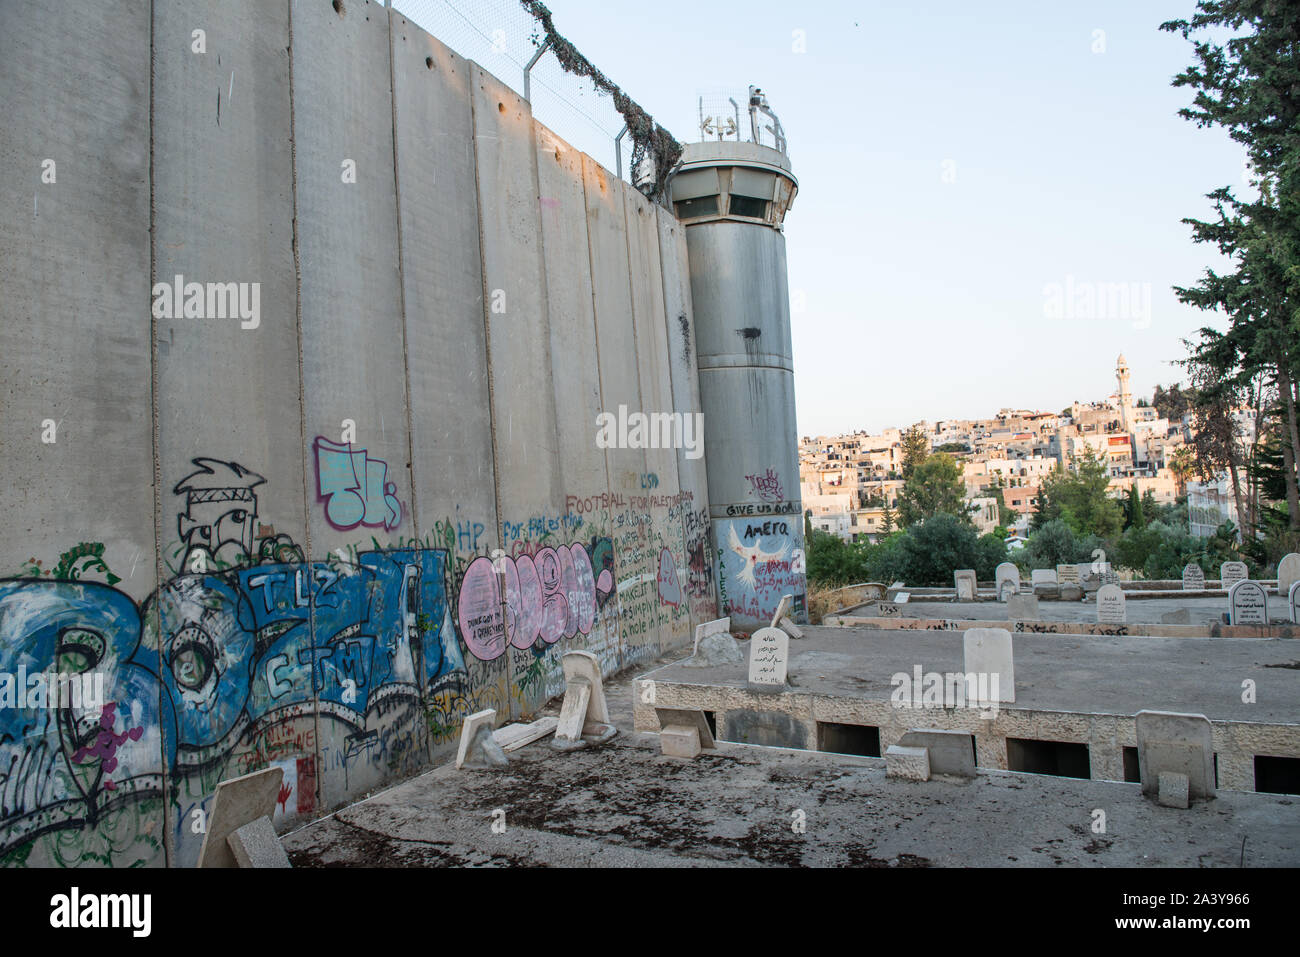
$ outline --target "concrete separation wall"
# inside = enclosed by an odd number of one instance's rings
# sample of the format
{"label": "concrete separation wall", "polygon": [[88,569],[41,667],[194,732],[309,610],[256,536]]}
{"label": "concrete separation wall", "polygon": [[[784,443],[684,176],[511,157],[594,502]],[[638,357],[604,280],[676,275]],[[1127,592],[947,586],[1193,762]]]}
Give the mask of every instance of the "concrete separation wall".
{"label": "concrete separation wall", "polygon": [[[273,821],[282,830],[447,758],[465,714],[493,707],[501,719],[528,717],[564,688],[559,658],[569,649],[593,650],[606,674],[687,643],[694,624],[716,615],[703,458],[597,441],[601,412],[698,412],[699,396],[685,246],[673,218],[532,119],[528,105],[492,76],[376,2],[183,0],[142,4],[0,5],[0,86],[8,106],[0,148],[0,244],[5,286],[0,301],[0,436],[9,466],[0,499],[7,526],[0,591],[0,864],[194,866],[217,782],[272,765],[285,773]],[[11,678],[55,669],[92,678],[85,694],[32,697]]]}

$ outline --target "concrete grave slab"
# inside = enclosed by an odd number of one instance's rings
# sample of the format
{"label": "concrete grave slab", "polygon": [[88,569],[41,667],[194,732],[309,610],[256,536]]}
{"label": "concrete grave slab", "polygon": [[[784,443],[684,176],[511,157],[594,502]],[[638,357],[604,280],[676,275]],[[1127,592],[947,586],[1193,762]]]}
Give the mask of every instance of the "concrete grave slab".
{"label": "concrete grave slab", "polygon": [[1160,776],[1167,773],[1183,774],[1188,778],[1188,792],[1191,800],[1215,796],[1212,735],[1210,722],[1204,715],[1145,710],[1137,713],[1135,719],[1140,778],[1144,795],[1158,796]]}
{"label": "concrete grave slab", "polygon": [[976,674],[998,675],[998,687],[996,695],[992,695],[992,683],[991,676],[987,686],[994,701],[974,703],[982,706],[996,702],[1015,703],[1015,684],[1012,635],[1007,629],[991,628],[972,628],[963,633],[964,668],[967,675]]}
{"label": "concrete grave slab", "polygon": [[781,619],[787,617],[793,604],[793,595],[785,594],[781,599],[776,610],[773,615],[770,627],[778,627]]}
{"label": "concrete grave slab", "polygon": [[1097,621],[1101,624],[1127,624],[1126,598],[1120,586],[1109,583],[1101,585],[1096,594]]}
{"label": "concrete grave slab", "polygon": [[1229,625],[1268,625],[1267,593],[1261,584],[1252,580],[1246,579],[1235,582],[1229,589]]}
{"label": "concrete grave slab", "polygon": [[467,716],[463,721],[456,760],[456,767],[459,769],[472,759],[471,753],[479,728],[486,727],[490,734],[494,729],[496,722],[496,709],[487,709]]}
{"label": "concrete grave slab", "polygon": [[887,777],[918,781],[928,781],[930,777],[929,751],[923,747],[907,747],[899,745],[891,745],[886,750],[885,756]]}
{"label": "concrete grave slab", "polygon": [[1039,615],[1038,597],[1034,595],[1011,594],[1007,600],[1007,615],[1010,620],[1037,620]]}
{"label": "concrete grave slab", "polygon": [[1190,610],[1186,608],[1182,608],[1170,612],[1166,612],[1161,615],[1161,624],[1191,624],[1191,617]]}
{"label": "concrete grave slab", "polygon": [[529,723],[517,723],[504,726],[493,733],[494,739],[504,752],[514,751],[554,732],[558,724],[558,718],[554,716],[546,716]]}
{"label": "concrete grave slab", "polygon": [[610,720],[598,659],[591,652],[571,651],[563,654],[562,665],[566,680],[566,691],[552,744],[553,748],[564,751],[576,749],[610,740],[617,734],[617,729]]}
{"label": "concrete grave slab", "polygon": [[703,639],[712,635],[730,632],[730,617],[726,617],[702,623],[696,627],[694,643],[693,654],[698,654],[700,644]]}
{"label": "concrete grave slab", "polygon": [[683,663],[686,667],[699,668],[706,668],[725,663],[744,664],[745,655],[738,642],[728,631],[707,636],[700,640],[694,655]]}
{"label": "concrete grave slab", "polygon": [[700,749],[716,749],[716,743],[708,724],[707,718],[702,710],[686,709],[656,708],[655,712],[661,728],[678,727],[689,728],[695,731]]}
{"label": "concrete grave slab", "polygon": [[199,855],[198,868],[234,868],[239,864],[226,840],[232,833],[262,817],[271,818],[274,813],[283,779],[283,768],[272,767],[218,783],[206,824],[207,828]]}
{"label": "concrete grave slab", "polygon": [[1031,573],[1031,582],[1034,587],[1041,585],[1058,585],[1057,571],[1054,569],[1034,569]]}
{"label": "concrete grave slab", "polygon": [[898,746],[925,749],[928,753],[928,765],[930,774],[942,774],[969,778],[976,776],[976,763],[971,733],[961,731],[923,728],[907,730],[899,740]]}
{"label": "concrete grave slab", "polygon": [[803,631],[788,616],[783,616],[778,623],[777,627],[786,632],[790,637],[798,639],[803,637]]}
{"label": "concrete grave slab", "polygon": [[291,868],[291,864],[282,846],[269,817],[264,816],[234,831],[227,838],[227,842],[239,868]]}
{"label": "concrete grave slab", "polygon": [[693,759],[701,753],[701,743],[698,731],[694,726],[688,727],[680,725],[669,725],[662,727],[659,738],[661,751],[664,756],[686,759]]}

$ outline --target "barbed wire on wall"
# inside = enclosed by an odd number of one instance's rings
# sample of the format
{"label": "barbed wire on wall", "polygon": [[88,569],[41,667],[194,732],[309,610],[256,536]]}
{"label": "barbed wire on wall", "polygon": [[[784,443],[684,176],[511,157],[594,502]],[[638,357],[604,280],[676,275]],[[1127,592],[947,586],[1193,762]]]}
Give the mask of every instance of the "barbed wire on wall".
{"label": "barbed wire on wall", "polygon": [[[392,7],[465,58],[473,60],[531,102],[534,116],[573,146],[628,177],[635,186],[653,199],[663,199],[668,178],[681,156],[682,145],[557,30],[549,9],[538,0],[392,0]],[[624,170],[621,148],[621,140],[631,141],[630,161]]]}

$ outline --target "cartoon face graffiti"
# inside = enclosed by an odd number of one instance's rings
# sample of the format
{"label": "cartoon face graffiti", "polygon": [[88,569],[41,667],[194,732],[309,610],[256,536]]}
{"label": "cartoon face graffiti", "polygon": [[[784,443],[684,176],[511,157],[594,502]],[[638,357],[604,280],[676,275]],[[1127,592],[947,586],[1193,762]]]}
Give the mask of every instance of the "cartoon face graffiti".
{"label": "cartoon face graffiti", "polygon": [[203,572],[213,569],[206,560],[214,560],[228,566],[243,564],[254,554],[254,535],[257,524],[257,500],[253,488],[265,482],[264,478],[235,463],[200,457],[191,461],[200,468],[176,484],[174,493],[186,495],[186,508],[178,517],[178,532],[187,547],[182,570],[188,572]]}

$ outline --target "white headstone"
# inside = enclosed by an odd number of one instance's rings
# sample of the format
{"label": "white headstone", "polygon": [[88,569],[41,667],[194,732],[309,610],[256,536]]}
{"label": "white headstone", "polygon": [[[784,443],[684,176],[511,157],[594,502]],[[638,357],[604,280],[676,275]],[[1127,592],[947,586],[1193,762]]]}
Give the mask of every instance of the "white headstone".
{"label": "white headstone", "polygon": [[971,601],[975,599],[977,584],[976,573],[971,569],[954,570],[954,576],[956,596],[959,601]]}
{"label": "white headstone", "polygon": [[1297,603],[1300,598],[1300,582],[1296,582],[1290,587],[1288,595],[1290,618],[1291,622],[1300,624],[1300,617],[1297,617]]}
{"label": "white headstone", "polygon": [[693,653],[698,654],[700,643],[702,639],[715,634],[730,633],[730,617],[704,622],[697,626],[695,634],[694,649]]}
{"label": "white headstone", "polygon": [[1209,720],[1203,715],[1143,710],[1135,718],[1140,778],[1143,794],[1157,796],[1160,775],[1170,773],[1187,775],[1190,798],[1212,797],[1215,793],[1212,732]]}
{"label": "white headstone", "polygon": [[[966,630],[963,635],[964,667],[967,675],[998,675],[998,690],[995,700],[999,702],[1015,703],[1015,688],[1012,635],[1007,629],[991,628],[975,628]],[[986,687],[992,692],[991,679]],[[976,702],[981,705],[992,702]]]}
{"label": "white headstone", "polygon": [[1289,595],[1291,586],[1300,580],[1300,554],[1294,553],[1289,553],[1280,560],[1278,567],[1278,595]]}
{"label": "white headstone", "polygon": [[751,636],[748,680],[751,684],[776,688],[785,687],[787,678],[789,637],[782,629],[766,627],[757,630]]}
{"label": "white headstone", "polygon": [[1246,580],[1249,575],[1249,568],[1244,562],[1238,561],[1223,562],[1220,568],[1221,588],[1228,589],[1238,581]]}
{"label": "white headstone", "polygon": [[1012,562],[1002,562],[995,568],[995,588],[1000,601],[1006,601],[1004,586],[1010,586],[1012,593],[1019,592],[1021,582],[1019,568]]}
{"label": "white headstone", "polygon": [[1236,582],[1229,590],[1229,625],[1268,625],[1267,596],[1264,587],[1257,582],[1248,579]]}
{"label": "white headstone", "polygon": [[1078,564],[1060,564],[1056,566],[1057,579],[1059,583],[1079,583],[1080,580]]}
{"label": "white headstone", "polygon": [[1033,586],[1046,585],[1054,585],[1058,584],[1057,574],[1056,569],[1034,569],[1031,574],[1031,579]]}
{"label": "white headstone", "polygon": [[1193,562],[1186,565],[1183,570],[1183,589],[1190,591],[1203,590],[1205,587],[1205,575],[1203,570],[1197,563]]}
{"label": "white headstone", "polygon": [[569,651],[562,656],[561,663],[566,682],[566,689],[558,722],[551,745],[555,750],[567,751],[608,740],[617,733],[617,728],[611,723],[604,691],[599,661],[593,653],[584,651]]}
{"label": "white headstone", "polygon": [[1097,618],[1098,623],[1107,624],[1126,624],[1126,598],[1120,586],[1116,584],[1104,584],[1098,590],[1096,596]]}

